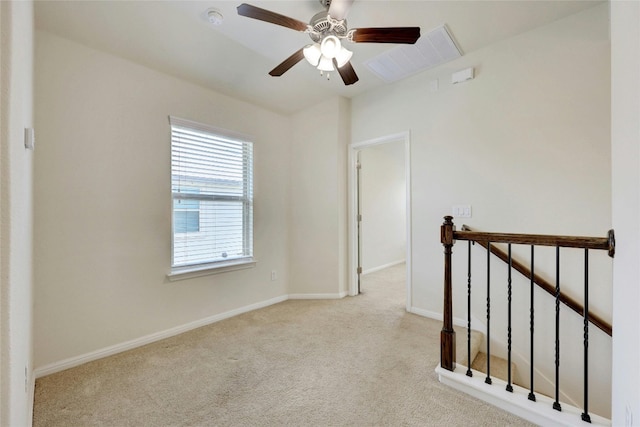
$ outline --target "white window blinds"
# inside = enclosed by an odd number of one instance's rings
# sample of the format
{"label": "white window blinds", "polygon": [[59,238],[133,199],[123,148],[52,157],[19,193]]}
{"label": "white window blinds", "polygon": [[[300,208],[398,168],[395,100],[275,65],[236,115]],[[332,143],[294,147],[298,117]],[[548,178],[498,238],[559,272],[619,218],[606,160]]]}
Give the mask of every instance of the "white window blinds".
{"label": "white window blinds", "polygon": [[227,265],[231,262],[251,261],[253,256],[253,168],[252,143],[223,131],[201,124],[170,116],[172,160],[171,165],[173,209],[172,234],[172,267],[205,266]]}

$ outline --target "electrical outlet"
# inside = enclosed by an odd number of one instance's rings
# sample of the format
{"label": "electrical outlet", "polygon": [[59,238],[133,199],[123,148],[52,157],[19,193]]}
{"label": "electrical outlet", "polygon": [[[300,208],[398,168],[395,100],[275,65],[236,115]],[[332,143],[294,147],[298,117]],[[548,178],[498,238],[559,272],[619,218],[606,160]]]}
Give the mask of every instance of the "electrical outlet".
{"label": "electrical outlet", "polygon": [[276,270],[272,270],[271,273],[271,281],[273,281],[277,280],[277,272]]}

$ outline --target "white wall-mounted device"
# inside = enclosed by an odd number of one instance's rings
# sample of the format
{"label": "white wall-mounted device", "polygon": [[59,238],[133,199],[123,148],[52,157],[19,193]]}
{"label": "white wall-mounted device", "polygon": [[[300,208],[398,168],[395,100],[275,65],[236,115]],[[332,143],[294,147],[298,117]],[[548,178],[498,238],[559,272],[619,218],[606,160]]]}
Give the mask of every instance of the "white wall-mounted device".
{"label": "white wall-mounted device", "polygon": [[35,138],[34,129],[32,128],[25,128],[24,144],[26,149],[34,150]]}
{"label": "white wall-mounted device", "polygon": [[457,84],[465,81],[472,80],[474,77],[474,68],[472,67],[462,70],[461,70],[452,74],[452,84]]}

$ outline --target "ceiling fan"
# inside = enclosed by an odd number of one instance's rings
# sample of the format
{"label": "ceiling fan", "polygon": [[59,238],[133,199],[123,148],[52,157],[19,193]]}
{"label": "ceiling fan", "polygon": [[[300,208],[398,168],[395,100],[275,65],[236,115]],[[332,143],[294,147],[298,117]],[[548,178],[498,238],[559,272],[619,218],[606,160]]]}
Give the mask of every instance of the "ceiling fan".
{"label": "ceiling fan", "polygon": [[354,0],[318,0],[326,9],[314,15],[308,24],[304,22],[264,9],[244,3],[237,7],[238,14],[247,17],[271,23],[302,32],[308,33],[313,43],[306,46],[297,51],[268,73],[272,76],[280,76],[304,58],[322,73],[337,70],[345,85],[351,85],[359,80],[350,62],[352,52],[346,49],[341,42],[345,40],[356,43],[385,43],[414,44],[420,36],[420,27],[412,27],[354,28],[349,30],[347,26],[346,17]]}

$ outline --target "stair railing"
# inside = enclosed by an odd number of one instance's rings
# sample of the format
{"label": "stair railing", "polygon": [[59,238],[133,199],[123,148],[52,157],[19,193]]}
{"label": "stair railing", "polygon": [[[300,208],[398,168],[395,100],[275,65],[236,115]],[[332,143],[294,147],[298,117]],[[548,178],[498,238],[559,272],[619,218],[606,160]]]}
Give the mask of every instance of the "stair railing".
{"label": "stair railing", "polygon": [[[511,324],[512,268],[530,279],[530,385],[529,400],[535,401],[533,356],[534,352],[534,286],[538,286],[554,296],[556,304],[555,329],[555,400],[553,404],[554,409],[561,411],[559,399],[559,323],[560,303],[563,303],[583,317],[584,376],[583,381],[584,398],[582,420],[586,422],[591,422],[588,410],[588,356],[589,322],[611,336],[613,327],[598,316],[589,312],[588,303],[589,287],[589,250],[606,250],[611,258],[615,253],[615,237],[612,229],[605,238],[549,235],[503,233],[491,233],[475,231],[466,226],[460,231],[456,231],[452,216],[445,216],[441,231],[441,242],[444,247],[444,296],[443,327],[441,333],[441,367],[451,371],[455,370],[455,332],[453,328],[452,273],[452,249],[456,240],[468,241],[468,263],[467,296],[468,336],[467,355],[470,366],[471,298],[471,244],[476,242],[487,249],[487,375],[485,382],[491,385],[490,364],[490,284],[491,280],[489,259],[492,253],[508,264],[508,312],[507,327],[508,377],[506,390],[512,393],[511,364]],[[560,247],[584,249],[584,305],[560,291]],[[554,286],[534,272],[535,246],[549,246],[556,247],[556,282]],[[512,244],[531,245],[531,268],[512,258],[511,249]],[[507,244],[507,253],[494,246],[493,242]],[[466,375],[473,376],[469,365]]]}

